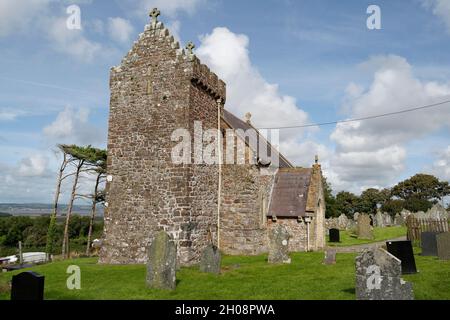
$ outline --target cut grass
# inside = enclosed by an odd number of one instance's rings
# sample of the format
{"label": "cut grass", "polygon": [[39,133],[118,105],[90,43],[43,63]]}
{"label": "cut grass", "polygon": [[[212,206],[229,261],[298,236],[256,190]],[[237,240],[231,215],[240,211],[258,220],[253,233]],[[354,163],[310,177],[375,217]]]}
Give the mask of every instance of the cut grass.
{"label": "cut grass", "polygon": [[328,246],[332,246],[343,247],[348,246],[365,244],[383,241],[386,240],[398,238],[406,235],[407,231],[407,228],[403,226],[396,226],[392,227],[381,228],[375,227],[374,230],[374,240],[368,240],[358,239],[357,236],[350,231],[345,230],[340,232],[340,238],[341,242],[337,243],[332,243],[328,242],[328,237],[327,242]]}
{"label": "cut grass", "polygon": [[[109,299],[126,300],[167,299],[174,300],[183,299],[228,300],[232,299],[241,300],[253,299],[258,300],[311,300],[326,299],[349,300],[355,299],[355,268],[354,264],[355,254],[337,254],[337,265],[322,265],[323,253],[316,252],[312,253],[292,253],[292,265],[269,265],[266,261],[266,256],[246,257],[237,257],[227,256],[223,258],[221,275],[202,274],[196,267],[184,268],[177,272],[177,288],[173,291],[147,289],[145,283],[146,269],[144,265],[98,265],[95,258],[62,261],[35,267],[31,269],[45,276],[45,298],[50,300],[63,299],[76,299],[99,300]],[[405,280],[413,282],[416,299],[450,299],[450,261],[439,261],[435,258],[415,255],[420,274],[404,276]],[[78,265],[81,269],[81,290],[68,290],[66,286],[67,275],[66,270],[69,265]],[[19,272],[0,274],[0,282],[6,282]],[[0,299],[9,299],[9,293],[0,293]]]}

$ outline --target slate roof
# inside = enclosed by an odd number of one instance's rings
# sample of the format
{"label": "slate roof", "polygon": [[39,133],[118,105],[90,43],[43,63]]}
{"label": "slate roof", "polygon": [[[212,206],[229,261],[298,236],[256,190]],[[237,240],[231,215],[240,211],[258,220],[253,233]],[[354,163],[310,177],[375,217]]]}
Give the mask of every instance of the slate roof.
{"label": "slate roof", "polygon": [[[275,150],[271,145],[259,132],[259,131],[250,124],[240,119],[227,110],[224,110],[224,114],[222,118],[231,128],[235,129],[242,129],[244,132],[250,129],[254,129],[257,133],[259,139],[267,144],[267,149],[274,153],[279,155],[279,168],[292,168],[293,166],[282,154]],[[241,136],[242,139],[245,139],[245,137]],[[239,136],[239,132],[237,131],[237,132]],[[252,151],[257,151],[256,149]]]}
{"label": "slate roof", "polygon": [[270,217],[274,216],[279,217],[302,217],[306,216],[306,209],[308,196],[312,173],[312,168],[293,168],[289,169],[285,168],[284,169],[280,169],[276,175],[272,193],[271,200],[267,216]]}

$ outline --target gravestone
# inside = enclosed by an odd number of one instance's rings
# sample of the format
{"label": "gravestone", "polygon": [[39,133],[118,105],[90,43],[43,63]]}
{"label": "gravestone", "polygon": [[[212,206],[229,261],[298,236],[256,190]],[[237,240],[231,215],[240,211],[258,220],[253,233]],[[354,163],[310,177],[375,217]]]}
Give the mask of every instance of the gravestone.
{"label": "gravestone", "polygon": [[332,249],[329,249],[325,251],[325,255],[324,259],[323,264],[328,265],[336,264],[336,250]]}
{"label": "gravestone", "polygon": [[356,300],[414,300],[413,288],[411,283],[406,283],[401,277],[401,261],[390,253],[381,248],[374,248],[376,249],[366,250],[355,259],[356,267]]}
{"label": "gravestone", "polygon": [[411,241],[387,241],[386,244],[388,252],[398,258],[401,262],[402,274],[412,274],[417,272],[414,255]]}
{"label": "gravestone", "polygon": [[358,218],[360,214],[361,213],[358,212],[354,213],[353,219],[354,221],[358,221]]}
{"label": "gravestone", "polygon": [[340,242],[340,230],[338,229],[330,229],[329,232],[329,242],[334,242],[332,243]]}
{"label": "gravestone", "polygon": [[444,219],[448,219],[449,217],[449,215],[446,209],[440,204],[437,204],[428,210],[426,214],[427,214],[429,218],[436,220]]}
{"label": "gravestone", "polygon": [[361,214],[358,218],[358,222],[357,231],[358,239],[366,239],[370,240],[373,239],[373,228],[370,224],[370,217],[366,214]]}
{"label": "gravestone", "polygon": [[394,221],[394,224],[397,226],[403,226],[405,223],[405,221],[402,215],[400,214],[396,214]]}
{"label": "gravestone", "polygon": [[422,250],[421,255],[424,256],[438,256],[437,247],[437,240],[436,236],[440,233],[436,232],[422,232],[421,235],[421,248]]}
{"label": "gravestone", "polygon": [[348,223],[348,219],[346,215],[345,214],[341,214],[338,218],[338,228],[341,230],[345,230],[347,226]]}
{"label": "gravestone", "polygon": [[444,260],[450,260],[450,232],[445,232],[447,233],[442,233],[437,235],[436,237],[437,241],[437,251],[439,259]]}
{"label": "gravestone", "polygon": [[216,274],[220,274],[221,268],[221,254],[219,250],[215,245],[209,244],[203,251],[200,263],[200,271],[203,272]]}
{"label": "gravestone", "polygon": [[290,236],[286,228],[280,224],[272,229],[269,234],[269,251],[268,262],[275,264],[281,263],[290,264],[291,260],[289,256],[289,240]]}
{"label": "gravestone", "polygon": [[391,226],[393,225],[391,224],[393,224],[391,215],[387,214],[389,213],[384,213],[383,216],[383,221],[384,227]]}
{"label": "gravestone", "polygon": [[147,286],[153,288],[173,290],[176,286],[177,253],[177,249],[176,245],[168,234],[163,231],[159,231],[156,235],[151,244],[148,251],[147,276]]}
{"label": "gravestone", "polygon": [[378,211],[375,216],[375,221],[374,225],[377,227],[382,227],[386,226],[384,224],[384,219],[383,214],[379,211]]}
{"label": "gravestone", "polygon": [[19,274],[12,277],[11,300],[15,300],[40,301],[44,300],[44,288],[45,276],[41,275],[34,272],[24,272]]}

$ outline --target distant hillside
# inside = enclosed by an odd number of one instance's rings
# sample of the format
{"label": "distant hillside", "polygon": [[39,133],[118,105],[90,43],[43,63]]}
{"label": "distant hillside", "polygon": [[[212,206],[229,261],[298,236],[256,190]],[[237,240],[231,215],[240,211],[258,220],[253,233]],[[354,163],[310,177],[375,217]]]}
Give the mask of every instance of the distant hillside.
{"label": "distant hillside", "polygon": [[[53,204],[26,204],[8,203],[0,204],[0,216],[2,216],[2,213],[6,215],[21,216],[37,216],[49,214],[53,211]],[[75,205],[73,209],[73,214],[84,215],[90,215],[91,209],[91,205]],[[65,214],[67,211],[67,205],[59,204],[58,214],[61,215]],[[97,208],[97,215],[102,217],[103,213],[103,206],[99,205]]]}

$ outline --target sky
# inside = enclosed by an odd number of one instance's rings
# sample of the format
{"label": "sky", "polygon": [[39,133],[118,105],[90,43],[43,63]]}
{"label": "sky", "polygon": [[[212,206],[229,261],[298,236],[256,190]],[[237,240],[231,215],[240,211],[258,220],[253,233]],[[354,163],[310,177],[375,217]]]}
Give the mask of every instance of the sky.
{"label": "sky", "polygon": [[[265,0],[22,0],[0,0],[0,203],[52,203],[60,157],[55,150],[57,143],[73,143],[106,148],[109,101],[109,72],[111,67],[117,66],[150,21],[148,12],[156,6],[162,11],[159,18],[183,46],[190,40],[196,45],[195,54],[228,84],[226,108],[240,117],[250,111],[255,127],[278,127],[319,123],[365,117],[433,104],[450,99],[450,0],[372,1],[358,0],[287,0],[281,1]],[[450,103],[434,108],[371,120],[280,131],[280,150],[297,166],[311,166],[317,153],[324,173],[335,192],[346,190],[358,193],[369,187],[389,187],[417,173],[433,174],[446,181],[450,181]],[[367,25],[374,13],[367,8],[371,5],[378,5],[381,29],[369,29]],[[80,29],[68,28],[67,21],[73,23],[74,4],[80,11]],[[62,202],[67,202],[69,183],[62,197]],[[82,187],[89,190],[91,182],[86,178]]]}

